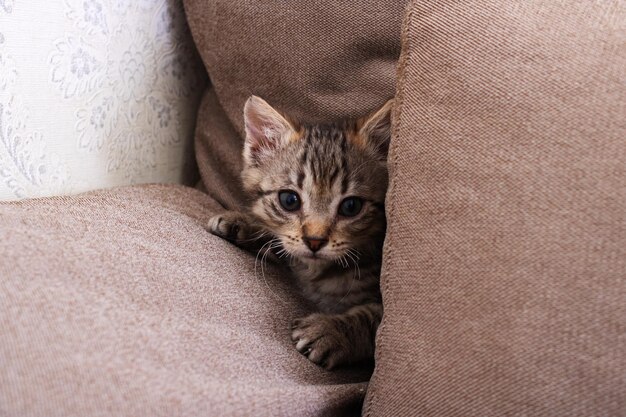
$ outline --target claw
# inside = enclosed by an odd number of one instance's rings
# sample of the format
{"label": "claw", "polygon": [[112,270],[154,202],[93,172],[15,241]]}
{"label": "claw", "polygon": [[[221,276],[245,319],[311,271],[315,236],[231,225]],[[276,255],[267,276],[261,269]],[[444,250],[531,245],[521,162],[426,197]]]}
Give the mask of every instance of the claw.
{"label": "claw", "polygon": [[[303,348],[306,348],[309,343],[308,340],[304,339],[300,339],[297,341],[296,348],[298,351],[302,351]],[[309,351],[311,349],[310,346],[308,347]]]}

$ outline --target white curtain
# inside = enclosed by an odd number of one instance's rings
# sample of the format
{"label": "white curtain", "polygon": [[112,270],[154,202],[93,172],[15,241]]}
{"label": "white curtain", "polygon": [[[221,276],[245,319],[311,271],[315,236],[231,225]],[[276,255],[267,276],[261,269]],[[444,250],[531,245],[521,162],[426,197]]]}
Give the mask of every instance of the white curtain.
{"label": "white curtain", "polygon": [[199,95],[206,81],[200,62],[194,52],[180,0],[0,0],[0,200],[75,193],[93,189],[145,182],[180,182],[187,164],[192,163],[191,146]]}

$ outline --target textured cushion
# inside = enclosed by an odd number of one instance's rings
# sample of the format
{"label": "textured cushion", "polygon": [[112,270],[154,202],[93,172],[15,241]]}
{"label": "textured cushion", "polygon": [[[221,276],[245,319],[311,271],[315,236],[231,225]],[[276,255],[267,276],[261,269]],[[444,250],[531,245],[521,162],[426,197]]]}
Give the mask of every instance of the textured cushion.
{"label": "textured cushion", "polygon": [[388,0],[375,2],[360,0],[345,2],[294,0],[287,2],[252,2],[244,0],[184,0],[189,25],[214,87],[204,96],[199,114],[196,138],[196,156],[202,178],[209,194],[227,207],[237,207],[244,199],[239,182],[243,128],[243,104],[250,95],[255,94],[264,98],[271,104],[304,121],[328,121],[342,117],[359,116],[378,108],[394,94],[396,65],[400,50],[400,28],[405,1]]}
{"label": "textured cushion", "polygon": [[73,193],[104,187],[143,182],[182,182],[195,169],[191,149],[199,92],[205,84],[206,77],[195,52],[184,17],[181,0],[30,0],[26,1],[0,0],[0,200]]}
{"label": "textured cushion", "polygon": [[391,184],[388,201],[388,229],[382,285],[385,315],[377,340],[377,363],[365,407],[365,416],[596,416],[623,415],[626,408],[626,162],[626,1],[618,0],[595,2],[474,0],[461,2],[413,1],[403,34],[404,46],[391,152]]}
{"label": "textured cushion", "polygon": [[0,412],[1,416],[313,416],[341,416],[358,414],[369,371],[347,370],[329,373],[312,364],[292,347],[289,335],[289,322],[305,312],[304,304],[284,273],[270,266],[262,276],[253,256],[207,233],[201,226],[219,206],[204,194],[181,186],[139,186],[74,196],[0,204]]}

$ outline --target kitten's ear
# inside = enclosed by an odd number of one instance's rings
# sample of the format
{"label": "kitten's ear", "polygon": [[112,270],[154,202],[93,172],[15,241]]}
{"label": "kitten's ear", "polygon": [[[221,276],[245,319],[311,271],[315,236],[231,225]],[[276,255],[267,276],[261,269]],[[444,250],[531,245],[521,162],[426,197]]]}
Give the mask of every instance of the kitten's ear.
{"label": "kitten's ear", "polygon": [[252,96],[245,102],[244,111],[245,131],[246,135],[244,149],[244,159],[247,165],[254,165],[264,159],[273,155],[276,151],[286,144],[294,137],[295,129],[293,125],[284,117],[264,100],[256,96]]}
{"label": "kitten's ear", "polygon": [[365,142],[365,146],[372,148],[384,161],[386,158],[391,138],[391,112],[394,102],[392,98],[386,102],[379,110],[372,113],[370,115],[359,120],[358,127],[358,134]]}

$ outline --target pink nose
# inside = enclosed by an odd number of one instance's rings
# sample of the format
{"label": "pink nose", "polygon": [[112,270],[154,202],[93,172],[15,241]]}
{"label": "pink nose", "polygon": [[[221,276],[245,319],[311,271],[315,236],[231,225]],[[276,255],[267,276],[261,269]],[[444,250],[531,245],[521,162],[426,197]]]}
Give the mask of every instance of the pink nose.
{"label": "pink nose", "polygon": [[328,243],[328,239],[317,237],[312,237],[304,236],[303,240],[307,246],[312,250],[310,251],[316,252],[326,245]]}

